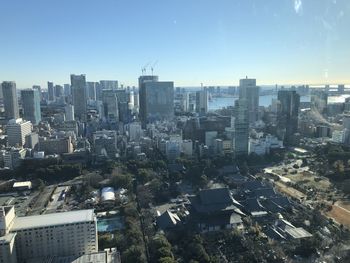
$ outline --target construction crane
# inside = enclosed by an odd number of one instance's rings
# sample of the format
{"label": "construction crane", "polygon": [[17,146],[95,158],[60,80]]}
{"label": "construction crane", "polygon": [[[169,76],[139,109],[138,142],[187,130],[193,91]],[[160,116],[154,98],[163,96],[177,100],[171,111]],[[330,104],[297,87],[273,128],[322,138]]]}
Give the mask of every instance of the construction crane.
{"label": "construction crane", "polygon": [[153,64],[151,68],[151,71],[153,77],[154,66],[155,67],[157,65],[158,61],[157,59]]}
{"label": "construction crane", "polygon": [[149,63],[146,63],[144,67],[141,68],[142,74],[142,75],[146,74],[147,67],[148,67],[151,62],[147,62]]}

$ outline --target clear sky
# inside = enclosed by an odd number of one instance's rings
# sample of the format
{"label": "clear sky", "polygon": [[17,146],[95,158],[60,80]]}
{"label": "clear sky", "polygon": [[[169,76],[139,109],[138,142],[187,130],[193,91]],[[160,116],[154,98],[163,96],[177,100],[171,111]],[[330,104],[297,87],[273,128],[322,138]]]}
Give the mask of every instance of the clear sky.
{"label": "clear sky", "polygon": [[53,81],[58,84],[69,83],[69,75],[85,73],[89,81],[97,81],[101,79],[117,79],[124,85],[136,85],[143,65],[156,63],[154,72],[159,75],[161,80],[174,80],[176,86],[222,85],[237,85],[239,78],[247,76],[257,78],[258,84],[323,84],[350,83],[350,0],[167,0],[0,0],[0,80],[16,80],[18,88],[27,88],[37,83],[46,88],[46,81]]}

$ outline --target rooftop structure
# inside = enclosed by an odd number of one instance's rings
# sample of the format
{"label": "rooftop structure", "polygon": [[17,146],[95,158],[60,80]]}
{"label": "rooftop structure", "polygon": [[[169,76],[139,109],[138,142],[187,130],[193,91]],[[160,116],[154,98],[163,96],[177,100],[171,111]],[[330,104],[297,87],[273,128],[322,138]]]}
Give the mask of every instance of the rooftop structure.
{"label": "rooftop structure", "polygon": [[93,210],[81,210],[77,211],[73,211],[61,213],[56,213],[39,215],[22,217],[15,217],[13,226],[11,229],[12,232],[17,231],[22,229],[37,228],[42,228],[48,226],[62,225],[69,224],[79,223],[89,221],[94,221],[95,216]]}
{"label": "rooftop structure", "polygon": [[115,201],[116,197],[115,196],[115,192],[113,187],[104,187],[101,191],[101,200],[102,202]]}

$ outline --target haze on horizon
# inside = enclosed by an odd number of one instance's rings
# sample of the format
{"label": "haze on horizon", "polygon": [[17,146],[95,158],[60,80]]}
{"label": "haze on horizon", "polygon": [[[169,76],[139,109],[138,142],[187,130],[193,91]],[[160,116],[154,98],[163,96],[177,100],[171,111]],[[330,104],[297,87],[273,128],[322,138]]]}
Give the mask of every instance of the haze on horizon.
{"label": "haze on horizon", "polygon": [[157,61],[154,71],[163,80],[173,80],[176,86],[199,86],[201,82],[207,85],[237,85],[239,78],[247,76],[256,78],[259,84],[350,84],[350,0],[273,0],[269,1],[251,0],[191,0],[118,1],[112,0],[97,1],[67,0],[54,1],[36,0],[12,0],[1,2],[0,31],[2,39],[0,43],[0,81],[15,80],[19,89],[31,87],[34,83],[46,87],[46,81],[53,81],[60,84],[69,83],[69,74],[86,74],[88,80],[95,81],[102,79],[116,79],[125,85],[137,85],[137,78],[141,73],[141,68],[149,63],[148,74],[152,65]]}

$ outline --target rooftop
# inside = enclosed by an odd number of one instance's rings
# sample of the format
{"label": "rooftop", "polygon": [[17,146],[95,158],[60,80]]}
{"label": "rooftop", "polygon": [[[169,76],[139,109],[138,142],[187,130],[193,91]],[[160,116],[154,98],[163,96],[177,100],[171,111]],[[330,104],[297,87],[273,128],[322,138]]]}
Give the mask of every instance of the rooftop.
{"label": "rooftop", "polygon": [[72,224],[82,222],[94,221],[95,219],[94,211],[91,209],[89,210],[84,210],[56,213],[40,215],[31,216],[23,217],[17,217],[14,219],[14,223],[11,231],[14,231],[24,229],[37,228],[49,226],[68,224]]}
{"label": "rooftop", "polygon": [[30,188],[32,187],[32,183],[29,181],[25,181],[21,182],[15,182],[13,185],[14,188],[21,187],[26,187]]}
{"label": "rooftop", "polygon": [[312,237],[312,234],[311,234],[307,231],[304,229],[300,227],[298,228],[286,227],[285,230],[286,233],[291,237],[295,239],[298,239]]}
{"label": "rooftop", "polygon": [[3,236],[0,236],[0,245],[3,244],[8,244],[13,240],[16,235],[16,233],[10,233]]}

